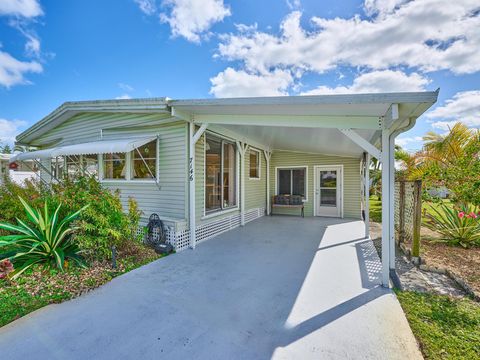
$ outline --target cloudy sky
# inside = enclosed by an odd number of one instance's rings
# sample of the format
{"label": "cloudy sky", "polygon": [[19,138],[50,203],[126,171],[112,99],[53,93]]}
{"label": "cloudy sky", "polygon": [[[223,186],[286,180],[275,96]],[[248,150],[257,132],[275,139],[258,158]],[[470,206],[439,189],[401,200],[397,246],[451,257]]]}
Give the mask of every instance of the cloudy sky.
{"label": "cloudy sky", "polygon": [[0,142],[12,143],[16,134],[40,119],[65,101],[96,99],[149,97],[191,98],[413,91],[441,89],[438,104],[418,121],[414,129],[400,137],[398,143],[410,150],[419,148],[422,134],[431,130],[444,133],[453,122],[461,120],[472,127],[480,127],[480,4],[478,0],[364,0],[321,0],[93,0],[71,1],[39,0],[0,0]]}

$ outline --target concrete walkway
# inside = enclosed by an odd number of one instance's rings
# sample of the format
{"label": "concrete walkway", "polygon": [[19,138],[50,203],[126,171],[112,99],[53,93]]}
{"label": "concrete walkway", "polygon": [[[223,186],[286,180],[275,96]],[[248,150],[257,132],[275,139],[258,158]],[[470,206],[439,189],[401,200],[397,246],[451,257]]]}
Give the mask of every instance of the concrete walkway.
{"label": "concrete walkway", "polygon": [[379,286],[380,263],[372,242],[362,238],[363,222],[355,221],[276,216],[259,219],[242,228],[233,230],[199,245],[195,251],[186,250],[133,271],[86,295],[65,303],[46,307],[0,329],[0,352],[3,359],[268,359],[419,359],[421,355],[398,301],[392,292]]}

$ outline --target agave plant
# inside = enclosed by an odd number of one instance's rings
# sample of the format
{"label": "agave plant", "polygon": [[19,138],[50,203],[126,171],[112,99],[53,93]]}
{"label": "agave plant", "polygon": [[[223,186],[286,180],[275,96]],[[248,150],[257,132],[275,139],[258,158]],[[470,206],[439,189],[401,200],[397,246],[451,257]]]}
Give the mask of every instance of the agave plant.
{"label": "agave plant", "polygon": [[427,220],[425,225],[430,229],[436,231],[442,235],[441,241],[447,242],[452,245],[460,245],[464,247],[469,247],[475,245],[480,247],[480,215],[473,206],[462,206],[460,211],[444,204],[441,204],[439,208],[432,207],[432,214],[426,214]]}
{"label": "agave plant", "polygon": [[27,269],[36,264],[41,264],[64,271],[66,265],[70,260],[81,266],[85,266],[85,264],[78,247],[72,240],[71,235],[76,228],[71,226],[71,223],[88,205],[73,213],[61,219],[59,217],[61,206],[60,204],[53,213],[49,211],[48,203],[46,201],[42,212],[29,206],[23,198],[19,198],[31,223],[29,224],[17,218],[18,225],[4,223],[0,223],[0,228],[17,234],[2,236],[0,238],[0,249],[3,247],[14,248],[14,254],[9,257],[15,267],[12,278],[16,278]]}

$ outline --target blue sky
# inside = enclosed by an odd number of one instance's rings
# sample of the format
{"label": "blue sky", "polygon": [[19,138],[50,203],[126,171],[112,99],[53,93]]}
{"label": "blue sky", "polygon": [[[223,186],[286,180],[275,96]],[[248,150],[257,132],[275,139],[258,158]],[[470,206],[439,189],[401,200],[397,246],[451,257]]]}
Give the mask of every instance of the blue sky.
{"label": "blue sky", "polygon": [[454,121],[463,121],[473,128],[480,125],[480,4],[471,0],[445,1],[370,0],[361,1],[253,0],[106,0],[98,1],[0,0],[0,142],[12,143],[15,135],[40,119],[65,101],[98,99],[150,97],[190,98],[318,94],[337,93],[434,90],[441,87],[439,101],[435,108],[420,119],[414,129],[400,137],[399,143],[411,151],[421,146],[420,137],[427,131],[445,132]]}

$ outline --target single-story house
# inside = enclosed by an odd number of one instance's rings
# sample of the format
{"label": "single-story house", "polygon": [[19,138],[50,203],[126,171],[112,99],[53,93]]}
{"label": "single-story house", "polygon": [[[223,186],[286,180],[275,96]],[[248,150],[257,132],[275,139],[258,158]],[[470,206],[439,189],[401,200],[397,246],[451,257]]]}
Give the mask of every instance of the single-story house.
{"label": "single-story house", "polygon": [[[146,218],[156,212],[168,226],[168,238],[178,251],[189,247],[194,248],[200,242],[272,212],[295,215],[300,215],[299,205],[303,205],[304,215],[364,219],[366,223],[364,236],[368,237],[368,166],[371,155],[383,161],[383,194],[383,218],[388,226],[383,226],[383,284],[388,286],[390,273],[394,268],[393,163],[394,137],[413,127],[417,118],[437,101],[438,92],[425,92],[273,97],[184,100],[160,98],[70,102],[65,103],[17,137],[17,144],[32,146],[38,150],[15,156],[11,161],[36,160],[40,165],[43,179],[47,181],[79,171],[95,174],[106,187],[121,190],[123,201],[134,196]],[[295,206],[287,205],[295,199]]]}

